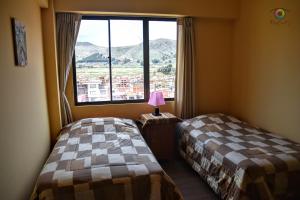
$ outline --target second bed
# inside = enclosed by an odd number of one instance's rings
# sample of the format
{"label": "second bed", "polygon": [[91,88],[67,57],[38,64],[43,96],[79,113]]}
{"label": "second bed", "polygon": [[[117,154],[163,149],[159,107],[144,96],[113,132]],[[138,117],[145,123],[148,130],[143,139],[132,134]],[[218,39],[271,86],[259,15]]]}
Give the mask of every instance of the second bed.
{"label": "second bed", "polygon": [[209,114],[200,116],[184,121],[178,125],[179,145],[180,153],[192,167],[210,186],[222,199],[234,200],[241,199],[300,199],[300,192],[299,188],[300,180],[300,144],[294,142],[259,128],[254,127],[233,117],[222,114]]}

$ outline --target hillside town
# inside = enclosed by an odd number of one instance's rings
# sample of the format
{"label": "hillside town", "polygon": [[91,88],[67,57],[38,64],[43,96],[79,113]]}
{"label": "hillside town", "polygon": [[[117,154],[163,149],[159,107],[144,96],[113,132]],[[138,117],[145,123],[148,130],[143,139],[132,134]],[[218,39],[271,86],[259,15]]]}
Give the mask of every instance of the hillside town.
{"label": "hillside town", "polygon": [[[110,101],[110,84],[109,75],[105,76],[100,76],[96,79],[91,80],[87,78],[83,77],[77,77],[77,102],[89,102]],[[131,76],[118,76],[112,77],[112,99],[116,101],[121,100],[131,100],[144,99],[144,80],[143,73],[139,75]],[[164,97],[173,98],[175,90],[174,83],[174,76],[170,75],[162,75],[158,76],[152,76],[150,80],[150,91],[158,90],[163,92]]]}

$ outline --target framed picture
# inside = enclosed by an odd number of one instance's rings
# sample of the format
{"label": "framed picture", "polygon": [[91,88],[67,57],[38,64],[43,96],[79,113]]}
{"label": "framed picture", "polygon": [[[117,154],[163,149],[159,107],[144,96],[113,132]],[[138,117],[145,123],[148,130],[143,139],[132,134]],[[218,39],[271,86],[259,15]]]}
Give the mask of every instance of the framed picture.
{"label": "framed picture", "polygon": [[21,22],[17,20],[14,18],[11,19],[13,38],[14,53],[15,61],[15,65],[20,66],[26,66],[27,64],[27,53],[26,38],[26,34],[25,25]]}

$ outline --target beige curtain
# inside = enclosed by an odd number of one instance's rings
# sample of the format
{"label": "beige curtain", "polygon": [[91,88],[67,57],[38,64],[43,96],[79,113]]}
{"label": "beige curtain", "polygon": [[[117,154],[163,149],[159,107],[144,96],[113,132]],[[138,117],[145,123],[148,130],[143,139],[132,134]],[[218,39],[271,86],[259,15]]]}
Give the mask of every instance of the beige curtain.
{"label": "beige curtain", "polygon": [[178,19],[177,34],[177,63],[176,76],[175,107],[175,112],[177,116],[184,119],[189,118],[196,116],[196,110],[195,87],[195,64],[194,57],[195,59],[194,36],[194,32],[193,25],[191,17],[186,17]]}
{"label": "beige curtain", "polygon": [[70,106],[67,98],[65,92],[71,65],[76,42],[79,30],[81,19],[81,15],[77,14],[69,13],[58,13],[56,16],[56,21],[57,43],[57,53],[59,77],[60,101],[61,108],[62,122],[63,126],[73,121]]}

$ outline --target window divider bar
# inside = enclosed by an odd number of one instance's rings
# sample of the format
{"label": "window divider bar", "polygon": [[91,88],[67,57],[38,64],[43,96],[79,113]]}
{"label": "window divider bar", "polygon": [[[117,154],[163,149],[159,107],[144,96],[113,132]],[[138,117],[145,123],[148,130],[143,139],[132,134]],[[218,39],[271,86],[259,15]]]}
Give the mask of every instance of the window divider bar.
{"label": "window divider bar", "polygon": [[110,20],[108,20],[108,30],[109,46],[109,68],[110,84],[110,101],[113,101],[112,86],[112,72],[111,57],[111,31]]}
{"label": "window divider bar", "polygon": [[77,84],[76,69],[76,53],[75,51],[77,50],[74,50],[74,52],[72,60],[72,64],[73,78],[73,84],[74,96],[74,100],[76,106],[78,104],[77,89]]}
{"label": "window divider bar", "polygon": [[150,84],[149,73],[150,75],[149,66],[149,21],[146,19],[144,19],[143,22],[143,44],[144,68],[144,97],[145,101],[148,101],[150,93]]}

